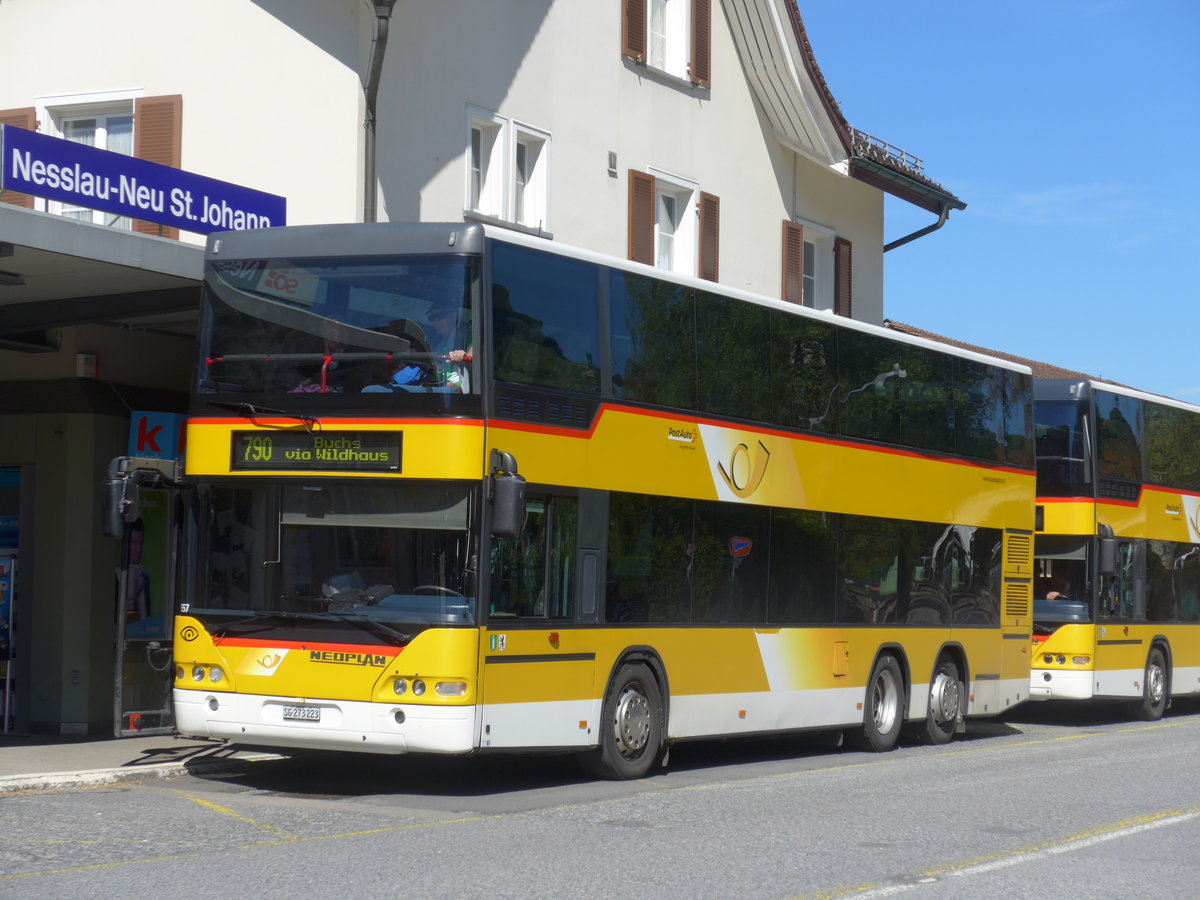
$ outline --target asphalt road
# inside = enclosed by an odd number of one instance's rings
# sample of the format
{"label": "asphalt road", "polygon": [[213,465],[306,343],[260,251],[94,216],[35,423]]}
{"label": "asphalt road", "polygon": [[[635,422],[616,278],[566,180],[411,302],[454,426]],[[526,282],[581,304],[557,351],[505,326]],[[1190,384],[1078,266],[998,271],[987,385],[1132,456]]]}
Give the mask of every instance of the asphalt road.
{"label": "asphalt road", "polygon": [[827,737],[689,744],[674,748],[668,769],[638,783],[588,781],[567,758],[514,756],[447,760],[310,753],[251,765],[231,773],[0,796],[0,897],[49,898],[129,895],[264,898],[378,894],[392,898],[622,897],[768,898],[914,895],[928,897],[1194,897],[1200,894],[1200,703],[1179,704],[1159,723],[1130,722],[1115,708],[1027,706],[1002,719],[971,722],[968,733],[944,748],[909,744],[882,756],[841,751]]}

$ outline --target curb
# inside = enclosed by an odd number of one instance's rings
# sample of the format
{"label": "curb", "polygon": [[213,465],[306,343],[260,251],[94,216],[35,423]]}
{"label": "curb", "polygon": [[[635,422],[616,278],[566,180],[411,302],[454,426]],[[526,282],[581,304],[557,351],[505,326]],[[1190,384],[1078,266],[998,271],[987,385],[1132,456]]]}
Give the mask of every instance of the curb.
{"label": "curb", "polygon": [[270,753],[250,753],[239,756],[209,757],[180,761],[122,766],[102,769],[20,775],[0,777],[0,793],[4,793],[62,788],[95,786],[135,780],[166,779],[189,774],[221,772],[233,770],[245,764],[284,759],[286,757]]}

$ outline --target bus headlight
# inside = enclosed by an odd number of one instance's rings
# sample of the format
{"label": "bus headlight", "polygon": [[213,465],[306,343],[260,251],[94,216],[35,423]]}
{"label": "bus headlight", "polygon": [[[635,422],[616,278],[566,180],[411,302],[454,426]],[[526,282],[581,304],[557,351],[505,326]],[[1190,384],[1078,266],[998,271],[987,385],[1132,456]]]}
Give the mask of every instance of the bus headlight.
{"label": "bus headlight", "polygon": [[467,684],[463,681],[447,681],[445,682],[437,682],[435,686],[435,691],[438,695],[452,697],[458,697],[465,696],[467,691]]}
{"label": "bus headlight", "polygon": [[177,666],[176,676],[177,680],[183,680],[185,677],[185,669],[181,666]]}
{"label": "bus headlight", "polygon": [[419,679],[414,679],[412,686],[412,691],[415,696],[420,696],[424,694],[426,689],[425,683]]}
{"label": "bus headlight", "polygon": [[218,666],[214,666],[209,673],[209,678],[213,683],[217,683],[221,681],[223,677],[223,670]]}
{"label": "bus headlight", "polygon": [[1053,661],[1053,656],[1050,654],[1046,654],[1042,657],[1045,664],[1051,664]]}
{"label": "bus headlight", "polygon": [[192,679],[198,682],[204,680],[204,668],[198,665],[193,667],[192,672]]}
{"label": "bus headlight", "polygon": [[1066,660],[1064,654],[1059,654],[1056,658],[1056,662],[1060,665],[1064,665]]}
{"label": "bus headlight", "polygon": [[404,695],[407,691],[407,683],[402,679],[398,679],[393,682],[393,689],[396,695]]}
{"label": "bus headlight", "polygon": [[1085,666],[1090,664],[1090,656],[1076,656],[1071,659],[1073,664],[1081,666]]}

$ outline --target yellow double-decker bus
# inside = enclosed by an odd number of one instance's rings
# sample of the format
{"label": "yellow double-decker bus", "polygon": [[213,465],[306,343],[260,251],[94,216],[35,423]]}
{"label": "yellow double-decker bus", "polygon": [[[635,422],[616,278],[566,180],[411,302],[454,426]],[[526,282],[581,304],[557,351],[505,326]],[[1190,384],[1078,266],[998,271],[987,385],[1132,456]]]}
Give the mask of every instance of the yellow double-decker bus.
{"label": "yellow double-decker bus", "polygon": [[176,725],[181,734],[263,746],[452,754],[537,750],[576,751],[589,771],[614,779],[644,776],[677,740],[839,729],[865,748],[889,750],[906,725],[929,742],[947,742],[969,716],[998,714],[1028,697],[1034,500],[1032,375],[1020,366],[480,224],[299,227],[213,235],[208,245],[196,384],[186,433],[187,529],[174,641]]}
{"label": "yellow double-decker bus", "polygon": [[1030,693],[1033,699],[1126,701],[1140,718],[1159,719],[1172,697],[1200,692],[1200,407],[1102,382],[1040,379],[1035,383],[1038,496],[1033,646]]}

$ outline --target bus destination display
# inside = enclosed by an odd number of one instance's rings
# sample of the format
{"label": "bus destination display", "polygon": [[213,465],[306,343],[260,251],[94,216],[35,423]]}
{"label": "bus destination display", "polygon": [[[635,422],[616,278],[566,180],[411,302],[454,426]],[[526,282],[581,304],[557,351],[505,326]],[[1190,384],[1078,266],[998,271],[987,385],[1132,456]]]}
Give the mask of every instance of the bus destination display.
{"label": "bus destination display", "polygon": [[402,432],[311,432],[298,430],[267,433],[260,431],[234,431],[231,440],[231,470],[240,470],[371,471],[397,473],[401,471]]}

